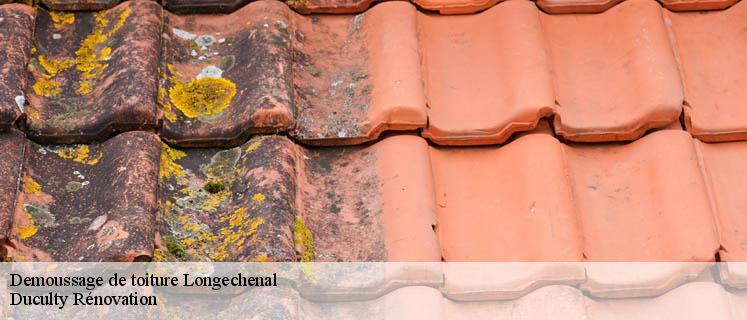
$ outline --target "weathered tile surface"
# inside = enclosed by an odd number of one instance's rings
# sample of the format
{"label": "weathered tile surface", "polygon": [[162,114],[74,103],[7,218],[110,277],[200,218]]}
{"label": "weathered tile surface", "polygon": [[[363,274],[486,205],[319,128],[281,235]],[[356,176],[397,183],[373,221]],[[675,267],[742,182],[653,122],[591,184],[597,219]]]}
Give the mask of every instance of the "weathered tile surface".
{"label": "weathered tile surface", "polygon": [[685,95],[684,119],[688,130],[695,136],[704,141],[721,141],[744,140],[747,136],[747,112],[744,107],[747,94],[743,89],[747,84],[747,57],[741,53],[747,50],[747,42],[743,41],[747,36],[747,2],[742,2],[725,11],[677,13],[666,12],[680,65]]}
{"label": "weathered tile surface", "polygon": [[252,0],[161,0],[161,2],[166,9],[172,12],[179,13],[229,13],[237,10],[251,1]]}
{"label": "weathered tile surface", "polygon": [[236,145],[244,142],[251,133],[271,133],[289,130],[294,124],[294,112],[292,108],[290,79],[291,75],[291,36],[289,28],[289,9],[279,1],[262,1],[253,3],[228,16],[206,16],[202,15],[182,16],[167,13],[165,17],[164,47],[162,61],[159,99],[163,109],[163,127],[160,134],[169,142],[186,146],[209,146]]}
{"label": "weathered tile surface", "polygon": [[129,1],[109,10],[97,12],[64,13],[39,10],[36,26],[35,51],[28,66],[32,77],[26,89],[28,134],[41,142],[80,142],[106,139],[112,132],[153,128],[157,125],[157,107],[155,101],[157,89],[156,70],[159,48],[159,36],[161,7],[153,1]]}
{"label": "weathered tile surface", "polygon": [[7,130],[21,114],[25,106],[25,99],[23,91],[27,82],[27,75],[25,71],[25,66],[28,61],[33,43],[33,35],[35,16],[35,10],[28,6],[17,4],[0,5],[0,45],[3,49],[0,53],[0,131]]}
{"label": "weathered tile surface", "polygon": [[52,10],[61,11],[95,10],[101,10],[110,8],[116,5],[122,1],[120,0],[41,0],[41,2],[48,8]]}
{"label": "weathered tile surface", "polygon": [[[428,210],[427,185],[418,186],[427,175],[427,165],[422,157],[427,154],[425,142],[418,137],[394,137],[367,148],[325,149],[303,149],[282,136],[254,137],[244,145],[230,149],[174,149],[164,145],[161,158],[162,211],[161,216],[162,260],[263,261],[438,261],[438,247],[431,226],[434,222]],[[398,202],[412,197],[423,199],[423,203],[413,203],[414,210]],[[403,164],[393,159],[410,159]],[[357,246],[349,246],[352,239]]]}
{"label": "weathered tile surface", "polygon": [[154,247],[157,201],[156,197],[159,147],[158,137],[151,133],[141,132],[129,132],[118,135],[101,144],[92,145],[44,146],[29,141],[25,157],[20,190],[17,196],[11,236],[12,251],[8,256],[17,261],[126,261],[150,259]]}
{"label": "weathered tile surface", "polygon": [[27,144],[22,133],[14,130],[0,133],[0,150],[3,150],[3,154],[0,158],[0,190],[0,239],[5,240],[10,234],[13,217],[13,213],[15,206],[15,198],[21,176],[21,168],[24,154],[27,150]]}

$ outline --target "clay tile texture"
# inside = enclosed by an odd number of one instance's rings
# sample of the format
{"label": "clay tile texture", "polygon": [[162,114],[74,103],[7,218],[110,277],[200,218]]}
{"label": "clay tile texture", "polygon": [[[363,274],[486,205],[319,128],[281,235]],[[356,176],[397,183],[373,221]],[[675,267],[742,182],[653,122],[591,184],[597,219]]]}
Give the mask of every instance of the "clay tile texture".
{"label": "clay tile texture", "polygon": [[17,4],[0,5],[0,47],[4,48],[0,54],[0,131],[6,131],[24,111],[25,101],[23,91],[27,82],[27,76],[25,70],[25,66],[28,61],[33,43],[33,35],[35,16],[35,10],[28,6]]}
{"label": "clay tile texture", "polygon": [[156,225],[158,166],[160,143],[156,135],[144,132],[128,132],[116,136],[101,144],[56,146],[52,145],[41,145],[28,141],[22,145],[25,149],[22,172],[12,222],[8,257],[16,261],[135,261],[150,260],[153,253]]}
{"label": "clay tile texture", "polygon": [[480,148],[474,149],[444,148],[432,149],[432,155],[438,222],[438,232],[444,260],[451,261],[576,261],[584,259],[595,261],[713,261],[720,245],[706,187],[692,139],[685,131],[661,130],[626,145],[607,145],[563,144],[547,134],[526,135],[501,148]]}
{"label": "clay tile texture", "polygon": [[672,11],[694,11],[715,10],[719,10],[728,8],[738,2],[740,0],[660,0],[661,3],[668,9]]}
{"label": "clay tile texture", "polygon": [[[120,0],[40,0],[46,7],[52,10],[59,11],[80,11],[99,10],[108,9],[116,5],[122,1]],[[152,1],[154,0],[147,0]]]}
{"label": "clay tile texture", "polygon": [[548,45],[548,54],[551,58],[556,104],[555,130],[560,136],[573,141],[590,141],[633,140],[639,137],[648,129],[662,127],[676,121],[681,113],[683,99],[682,86],[676,62],[661,8],[655,1],[631,0],[622,3],[600,14],[582,15],[561,15],[541,14],[541,19]]}
{"label": "clay tile texture", "polygon": [[[167,15],[161,82],[160,97],[164,118],[162,136],[171,143],[182,146],[235,146],[245,141],[250,134],[290,131],[291,135],[305,143],[322,145],[355,144],[376,139],[383,130],[411,130],[426,126],[425,104],[421,83],[414,6],[398,2],[385,3],[357,16],[304,16],[296,14],[278,1],[257,1],[226,17],[181,16]],[[397,53],[398,59],[390,58]]]}
{"label": "clay tile texture", "polygon": [[389,138],[370,147],[338,149],[305,149],[280,136],[261,136],[252,139],[243,145],[229,149],[175,149],[164,144],[161,155],[160,186],[162,193],[160,228],[161,240],[159,260],[175,261],[436,261],[440,259],[438,243],[432,228],[435,223],[433,207],[426,141],[414,136],[402,136]]}
{"label": "clay tile texture", "polygon": [[667,12],[666,16],[670,25],[680,64],[685,92],[685,123],[689,131],[695,136],[704,141],[721,141],[744,140],[747,136],[747,125],[743,103],[747,96],[743,88],[747,82],[747,74],[741,70],[747,69],[747,58],[740,53],[747,49],[747,44],[742,41],[735,41],[747,36],[747,3],[741,2],[731,8],[723,11],[680,13]]}
{"label": "clay tile texture", "polygon": [[507,1],[477,15],[447,16],[422,14],[418,16],[429,122],[422,135],[439,144],[457,145],[504,143],[514,132],[533,129],[540,117],[552,114],[554,105],[551,75],[539,17],[539,11],[533,3],[525,1]]}
{"label": "clay tile texture", "polygon": [[21,167],[24,155],[26,151],[26,144],[25,139],[22,133],[14,131],[0,133],[0,150],[3,150],[3,155],[0,159],[0,174],[4,178],[0,180],[0,239],[5,242],[10,234],[13,217],[13,213],[15,206],[15,200],[19,179],[21,175]]}
{"label": "clay tile texture", "polygon": [[157,81],[156,73],[158,57],[161,7],[153,1],[127,1],[114,8],[105,11],[72,13],[38,10],[35,33],[35,44],[28,68],[31,76],[26,92],[27,133],[37,141],[60,143],[97,141],[107,139],[113,132],[154,128],[157,124],[158,110],[156,103]]}
{"label": "clay tile texture", "polygon": [[547,13],[554,14],[581,13],[598,13],[603,12],[622,2],[624,0],[536,0],[537,6]]}

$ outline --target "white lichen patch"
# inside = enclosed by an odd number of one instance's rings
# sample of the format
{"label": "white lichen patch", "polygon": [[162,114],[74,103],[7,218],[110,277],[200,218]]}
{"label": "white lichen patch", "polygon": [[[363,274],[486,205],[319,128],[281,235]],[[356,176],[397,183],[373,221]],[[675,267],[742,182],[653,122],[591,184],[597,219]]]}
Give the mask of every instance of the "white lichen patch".
{"label": "white lichen patch", "polygon": [[223,70],[220,68],[211,65],[204,68],[196,77],[197,79],[210,78],[221,78],[222,76]]}
{"label": "white lichen patch", "polygon": [[24,110],[26,100],[24,95],[22,94],[15,96],[14,100],[19,110],[23,113],[25,109]]}
{"label": "white lichen patch", "polygon": [[216,42],[216,38],[210,35],[201,35],[195,39],[195,43],[201,47],[202,47],[206,48],[212,45]]}
{"label": "white lichen patch", "polygon": [[191,41],[195,39],[197,37],[196,35],[186,31],[176,28],[172,28],[172,32],[178,37],[183,39]]}

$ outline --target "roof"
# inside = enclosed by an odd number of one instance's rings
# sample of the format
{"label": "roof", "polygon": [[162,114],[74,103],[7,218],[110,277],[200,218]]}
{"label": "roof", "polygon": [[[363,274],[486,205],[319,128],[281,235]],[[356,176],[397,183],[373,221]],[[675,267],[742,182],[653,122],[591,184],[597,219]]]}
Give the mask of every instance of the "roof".
{"label": "roof", "polygon": [[[745,99],[743,50],[747,3],[623,1],[619,2],[509,1],[496,2],[468,1],[305,2],[285,4],[279,1],[231,2],[202,1],[48,2],[38,6],[5,3],[0,10],[0,86],[0,143],[8,155],[0,161],[0,233],[7,257],[17,260],[92,261],[150,260],[285,261],[738,261],[747,259],[747,224],[741,216],[747,204],[739,192],[747,183],[740,161],[747,152],[741,102]],[[45,6],[78,11],[49,11]]]}

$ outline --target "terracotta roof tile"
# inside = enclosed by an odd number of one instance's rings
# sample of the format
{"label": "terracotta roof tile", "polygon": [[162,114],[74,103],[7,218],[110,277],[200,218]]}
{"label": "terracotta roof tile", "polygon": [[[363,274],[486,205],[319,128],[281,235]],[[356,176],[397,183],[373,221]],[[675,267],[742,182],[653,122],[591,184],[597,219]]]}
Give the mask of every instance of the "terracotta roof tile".
{"label": "terracotta roof tile", "polygon": [[0,131],[7,130],[21,114],[26,102],[23,93],[27,80],[25,66],[28,62],[33,40],[33,32],[35,17],[35,11],[31,7],[17,4],[0,5],[0,47],[4,48],[0,54],[0,102]]}
{"label": "terracotta roof tile", "polygon": [[671,25],[672,34],[677,50],[685,91],[685,123],[692,134],[705,141],[717,141],[744,140],[747,136],[747,123],[744,119],[747,114],[742,106],[743,102],[747,97],[747,93],[741,89],[747,82],[747,76],[743,70],[747,69],[747,58],[740,53],[747,49],[747,44],[736,39],[747,37],[747,2],[742,2],[725,11],[682,13],[667,12],[666,16]]}
{"label": "terracotta roof tile", "polygon": [[552,114],[554,105],[550,68],[544,41],[538,10],[533,3],[526,1],[507,1],[480,14],[459,16],[419,15],[420,34],[428,105],[429,126],[422,132],[424,136],[440,144],[472,144],[503,143],[513,132],[533,129],[540,117]]}
{"label": "terracotta roof tile", "polygon": [[0,150],[3,150],[3,155],[0,159],[0,176],[4,177],[0,181],[0,240],[5,241],[10,233],[12,222],[16,193],[21,175],[21,165],[24,154],[26,150],[26,143],[23,134],[16,131],[4,132],[0,134]]}
{"label": "terracotta roof tile", "polygon": [[229,13],[237,10],[253,0],[162,0],[160,1],[167,10],[177,13]]}
{"label": "terracotta roof tile", "polygon": [[113,7],[121,2],[121,0],[40,0],[45,6],[52,10],[60,11],[64,11],[93,10],[98,10],[107,9]]}
{"label": "terracotta roof tile", "polygon": [[625,0],[536,0],[537,5],[544,11],[551,14],[580,13],[599,13],[605,11]]}
{"label": "terracotta roof tile", "polygon": [[708,183],[721,243],[720,255],[721,261],[747,261],[747,222],[744,218],[744,213],[747,208],[747,201],[741,192],[742,186],[747,185],[747,176],[742,168],[744,160],[747,155],[747,142],[720,143],[716,144],[698,142],[695,145],[701,158],[704,174]]}
{"label": "terracotta roof tile", "polygon": [[366,10],[377,0],[285,0],[287,5],[298,12],[306,14],[311,13],[338,13],[336,14],[348,13],[346,14],[363,12]]}
{"label": "terracotta roof tile", "polygon": [[668,9],[674,11],[692,11],[715,10],[725,9],[731,6],[740,1],[741,0],[660,0],[663,5]]}
{"label": "terracotta roof tile", "polygon": [[[431,154],[433,163],[440,239],[445,261],[547,261],[588,259],[598,261],[626,260],[683,261],[710,261],[719,246],[705,186],[691,138],[685,131],[662,130],[627,145],[563,145],[553,138],[543,134],[527,135],[501,148],[460,149],[456,148],[434,149]],[[513,181],[510,185],[495,181]]]}
{"label": "terracotta roof tile", "polygon": [[558,109],[555,119],[555,131],[569,140],[577,141],[634,140],[651,128],[663,127],[678,119],[682,108],[682,88],[676,63],[662,15],[662,10],[656,2],[644,0],[629,0],[603,13],[594,15],[541,15],[552,63]]}
{"label": "terracotta roof tile", "polygon": [[[271,133],[288,130],[294,123],[290,80],[291,70],[291,61],[289,9],[279,1],[262,1],[253,3],[228,16],[182,16],[166,13],[161,77],[160,103],[163,108],[163,124],[161,135],[168,141],[182,145],[205,146],[236,145],[245,141],[250,133]],[[215,91],[214,96],[199,96],[202,89]]]}
{"label": "terracotta roof tile", "polygon": [[[161,183],[163,212],[161,216],[161,228],[167,260],[215,260],[235,261],[258,260],[285,261],[439,261],[439,247],[431,226],[435,224],[428,180],[427,147],[424,140],[411,136],[392,137],[367,148],[341,149],[304,149],[281,137],[270,136],[254,138],[242,146],[231,149],[195,149],[179,150],[164,146],[161,165]],[[357,246],[350,247],[349,239],[355,239]]]}
{"label": "terracotta roof tile", "polygon": [[416,4],[422,8],[428,10],[437,11],[441,14],[465,14],[478,12],[491,7],[497,3],[504,0],[411,0]]}
{"label": "terracotta roof tile", "polygon": [[11,236],[9,256],[17,261],[126,261],[150,259],[154,246],[159,140],[154,134],[143,132],[128,132],[114,137],[99,145],[48,146],[27,142],[20,190],[17,196]]}
{"label": "terracotta roof tile", "polygon": [[111,132],[152,128],[157,125],[157,107],[155,101],[157,86],[155,74],[159,51],[160,7],[155,2],[144,0],[140,1],[129,1],[102,13],[60,13],[38,10],[36,25],[35,52],[32,57],[29,66],[32,79],[26,89],[28,124],[28,134],[44,142],[84,142],[104,139],[110,136]]}
{"label": "terracotta roof tile", "polygon": [[[409,130],[426,126],[425,106],[421,83],[415,21],[415,8],[408,4],[397,2],[384,3],[359,16],[303,16],[293,13],[284,5],[276,1],[257,1],[229,16],[236,21],[248,20],[250,23],[227,22],[224,17],[182,17],[170,15],[163,60],[161,102],[164,107],[163,137],[176,144],[186,146],[237,145],[252,133],[272,133],[292,129],[291,134],[303,142],[311,144],[354,144],[375,139],[382,130]],[[224,94],[204,103],[191,96],[198,87],[210,85]],[[397,54],[399,59],[391,59],[392,54]],[[249,56],[244,52],[257,52]]]}

